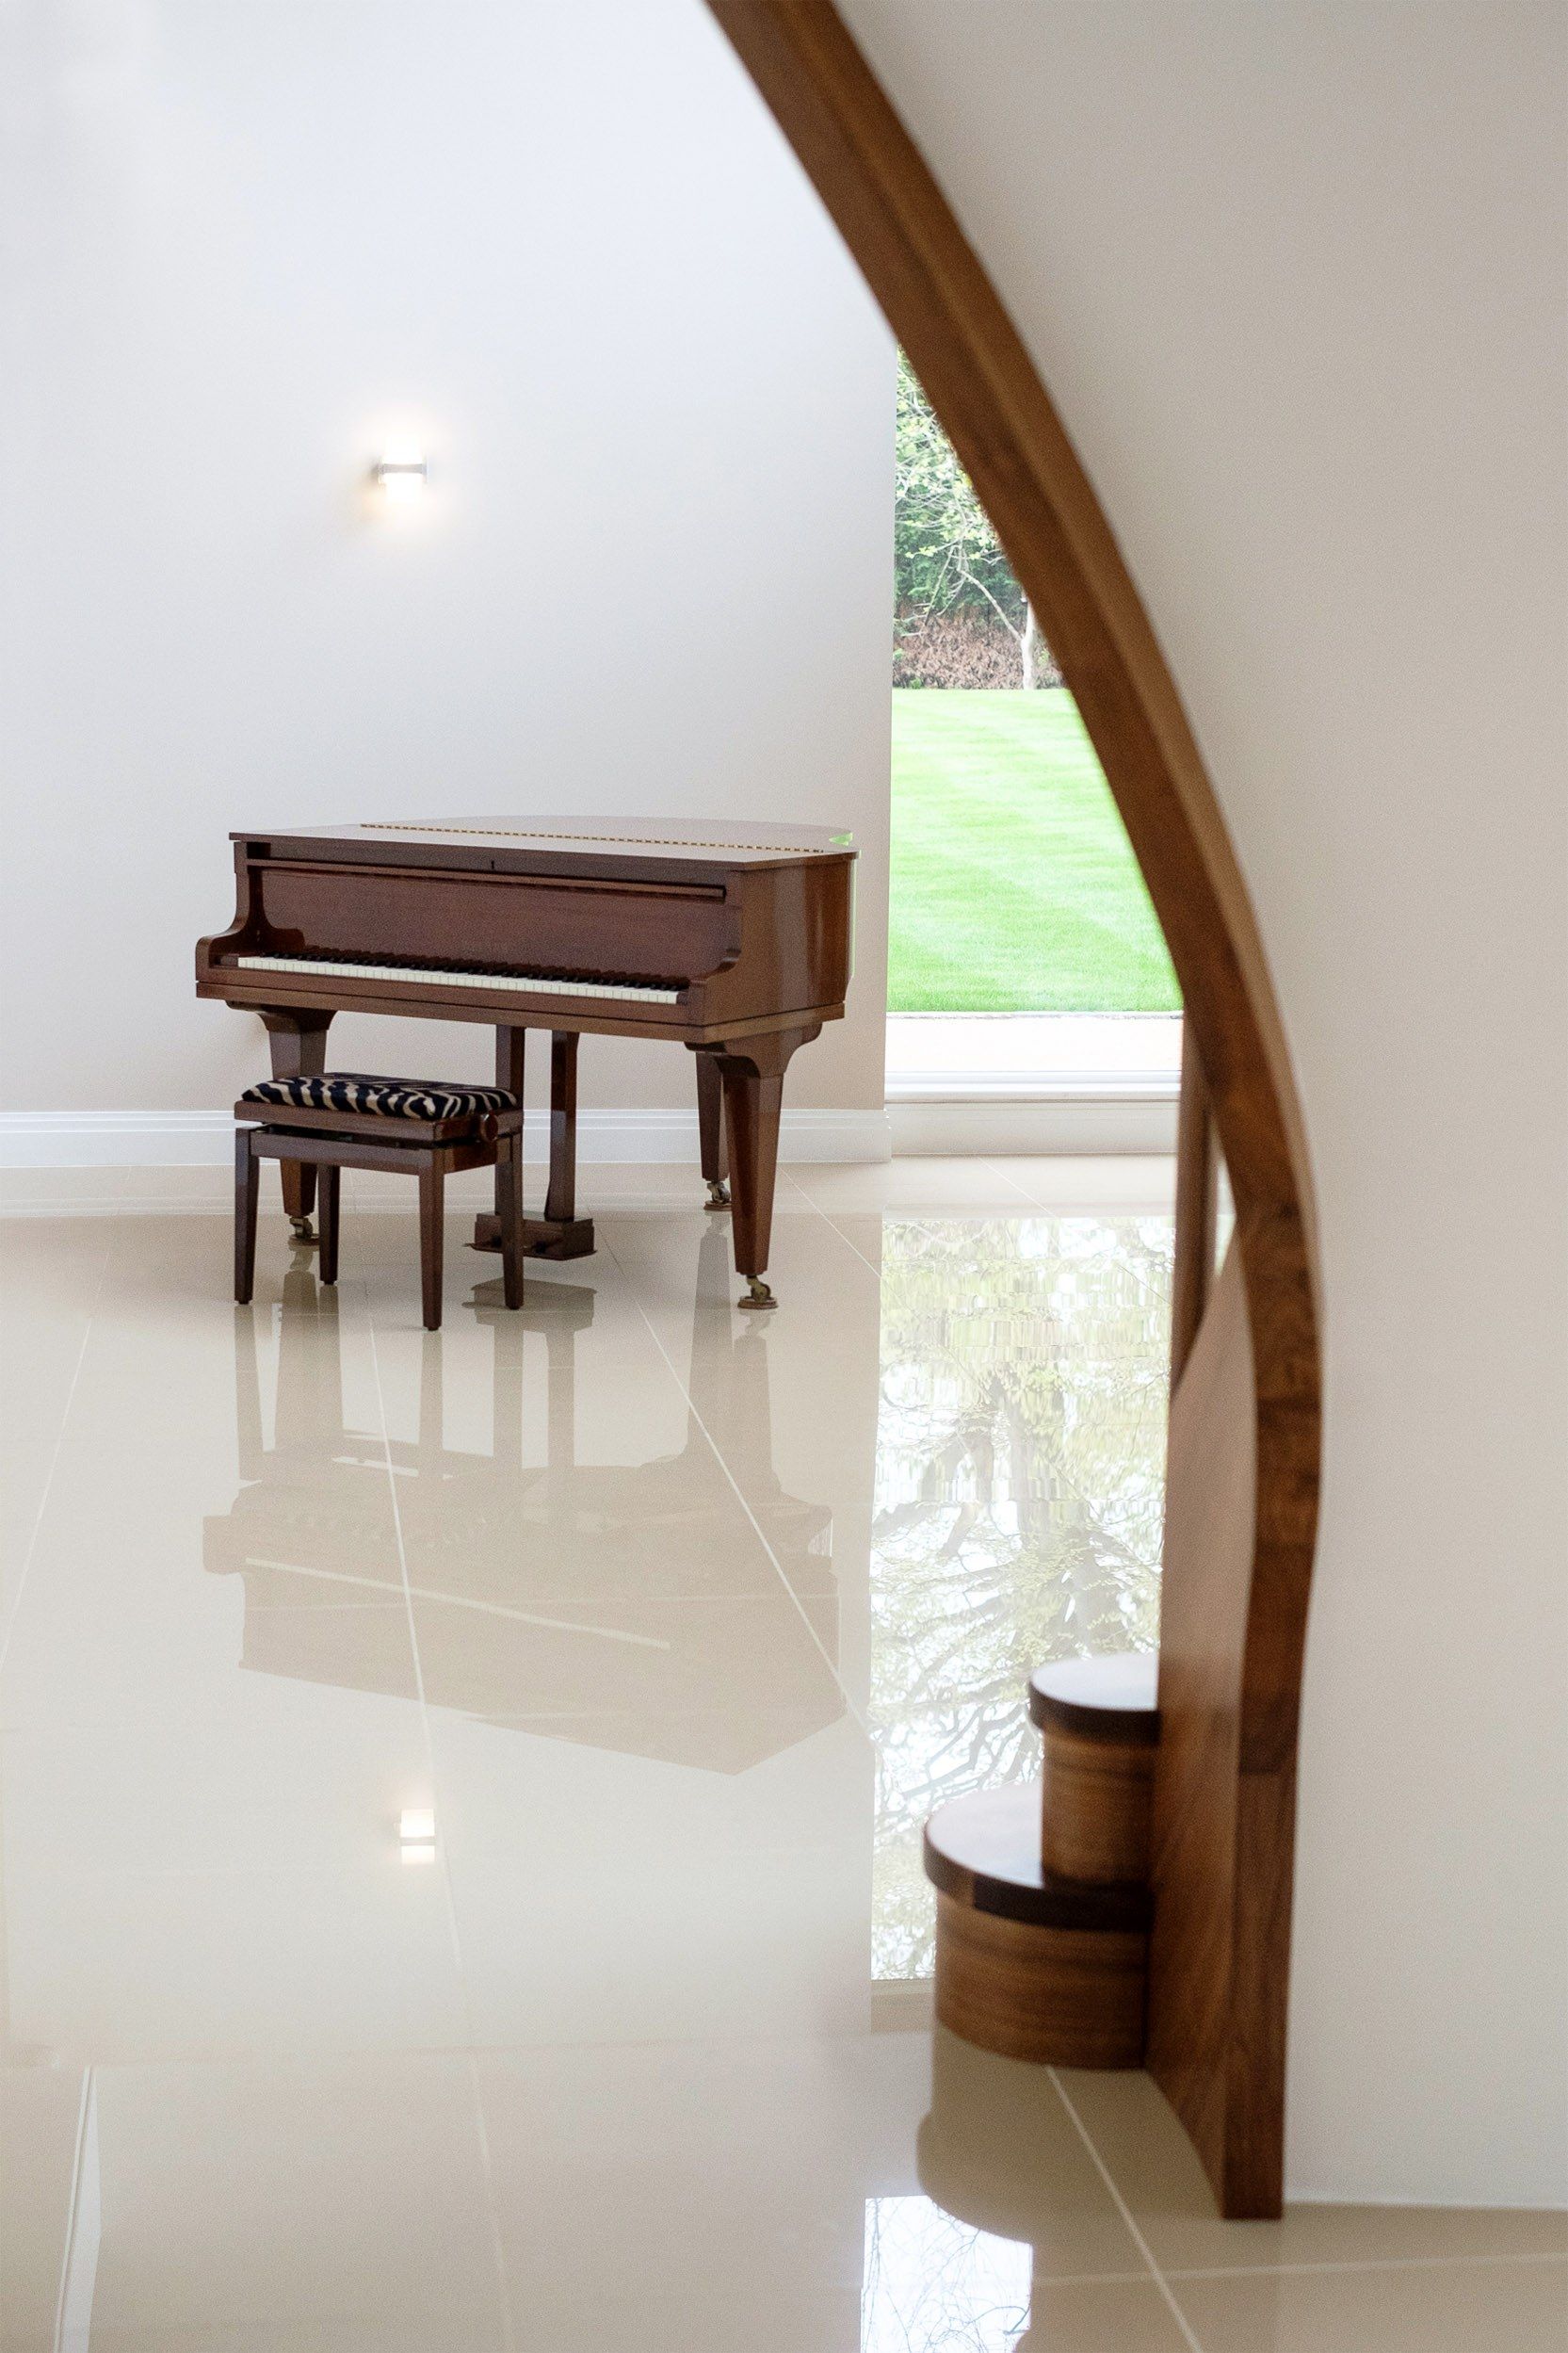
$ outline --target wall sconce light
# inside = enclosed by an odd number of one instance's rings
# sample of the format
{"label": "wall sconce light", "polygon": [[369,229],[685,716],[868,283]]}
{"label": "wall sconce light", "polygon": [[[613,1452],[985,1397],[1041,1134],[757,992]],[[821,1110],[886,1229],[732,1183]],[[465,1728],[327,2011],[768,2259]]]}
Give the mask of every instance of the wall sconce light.
{"label": "wall sconce light", "polygon": [[399,1817],[399,1848],[404,1864],[432,1862],[435,1858],[435,1816],[432,1809],[404,1809]]}
{"label": "wall sconce light", "polygon": [[387,449],[372,469],[372,480],[389,502],[402,505],[416,501],[422,495],[428,479],[428,465],[424,455],[417,450]]}

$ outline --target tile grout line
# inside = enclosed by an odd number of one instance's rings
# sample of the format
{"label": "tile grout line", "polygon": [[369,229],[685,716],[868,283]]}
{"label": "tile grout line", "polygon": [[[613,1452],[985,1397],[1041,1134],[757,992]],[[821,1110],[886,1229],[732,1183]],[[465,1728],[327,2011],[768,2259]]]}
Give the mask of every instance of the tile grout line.
{"label": "tile grout line", "polygon": [[401,1596],[410,1639],[417,1703],[420,1710],[428,1761],[433,1772],[433,1753],[431,1749],[422,1666],[419,1658],[396,1479],[391,1452],[390,1429],[376,1332],[375,1315],[370,1304],[368,1284],[361,1277],[355,1283],[364,1308],[384,1463],[387,1476],[394,1531],[398,1556]]}
{"label": "tile grout line", "polygon": [[1053,1214],[1014,1177],[1010,1175],[996,1160],[983,1160],[981,1163],[993,1175],[1011,1187],[1029,1207],[1039,1214],[1047,1215]]}
{"label": "tile grout line", "polygon": [[409,1637],[432,1809],[436,1809],[437,1847],[449,1939],[461,2009],[467,2031],[463,2048],[474,2101],[476,2131],[489,2217],[491,2245],[508,2353],[516,2353],[517,2343],[504,2248],[501,2234],[488,2131],[474,2055],[476,2037],[446,1840],[441,1829],[435,1753],[417,1634],[397,1485],[391,1452],[391,1436],[369,1284],[362,1278],[358,1286],[364,1306]]}
{"label": "tile grout line", "polygon": [[[436,1802],[435,1755],[416,1629],[398,1489],[391,1449],[391,1436],[369,1282],[361,1276],[353,1284],[364,1307],[399,1570],[402,1605],[410,1645],[414,1684],[431,1806]],[[467,1988],[445,1840],[438,1836],[438,1852],[451,1948],[471,2043],[473,2020],[467,2005]]]}
{"label": "tile grout line", "polygon": [[[1173,1186],[1157,1199],[1142,1198],[1137,1201],[1085,1204],[1080,1196],[1074,1201],[1050,1201],[1031,1193],[996,1162],[985,1163],[995,1174],[1023,1193],[1037,1217],[1056,1222],[1075,1222],[1088,1218],[1102,1224],[1127,1221],[1140,1222],[1156,1221],[1171,1226],[1173,1219]],[[1172,1161],[1170,1155],[1107,1156],[1095,1157],[1156,1158]]]}
{"label": "tile grout line", "polygon": [[869,1729],[817,1634],[726,1460],[695,1403],[688,1387],[678,1372],[640,1299],[634,1277],[609,1243],[601,1244],[621,1274],[635,1306],[697,1425],[742,1508],[778,1578],[846,1702],[850,1716],[869,1739]]}
{"label": "tile grout line", "polygon": [[[96,2066],[89,2065],[84,2071],[73,2149],[64,2238],[55,2312],[54,2340],[57,2347],[62,2346],[83,2213],[83,2183],[89,2128],[96,2120]],[[92,2254],[93,2274],[96,2270],[97,2248],[95,2242]],[[90,2329],[90,2282],[89,2323]]]}
{"label": "tile grout line", "polygon": [[1059,2069],[1054,2066],[1047,2069],[1050,2079],[1090,2157],[1116,2206],[1123,2220],[1191,2353],[1203,2353],[1202,2346],[1172,2290],[1132,2213],[1062,2083]]}
{"label": "tile grout line", "polygon": [[82,1337],[62,1407],[48,1468],[13,1595],[0,1635],[0,1669],[4,1664],[20,1610],[51,1496],[70,1419],[114,1250],[113,1225],[104,1242],[104,1254],[84,1323]]}
{"label": "tile grout line", "polygon": [[[823,1220],[836,1237],[870,1272],[880,1287],[881,1279],[881,1268],[873,1263],[837,1223],[832,1214],[800,1187],[802,1195],[815,1214]],[[872,1212],[881,1218],[885,1212]]]}
{"label": "tile grout line", "polygon": [[849,1715],[868,1740],[871,1736],[869,1727],[840,1676],[759,1523],[726,1458],[709,1430],[685,1381],[681,1377],[642,1302],[632,1275],[608,1243],[601,1243],[622,1277],[635,1306],[687,1406],[689,1412],[724,1475],[784,1590],[843,1697]]}
{"label": "tile grout line", "polygon": [[1478,2267],[1505,2269],[1519,2266],[1548,2266],[1568,2264],[1568,2252],[1532,2250],[1514,2253],[1475,2253],[1447,2256],[1400,2256],[1263,2264],[1172,2267],[1164,2275],[1171,2280],[1223,2280],[1239,2278],[1304,2277],[1330,2275],[1440,2270]]}
{"label": "tile grout line", "polygon": [[506,2258],[498,2211],[489,2124],[478,2068],[478,2051],[472,2047],[464,2053],[474,2100],[477,2134],[481,2170],[490,2215],[492,2245],[507,2353],[517,2353],[517,2340],[511,2298],[509,2272]]}

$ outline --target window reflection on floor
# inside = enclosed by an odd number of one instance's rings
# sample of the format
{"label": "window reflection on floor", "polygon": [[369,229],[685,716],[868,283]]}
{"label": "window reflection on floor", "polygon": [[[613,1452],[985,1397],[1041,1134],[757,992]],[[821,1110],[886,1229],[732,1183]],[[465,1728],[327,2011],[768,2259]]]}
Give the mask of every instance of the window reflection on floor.
{"label": "window reflection on floor", "polygon": [[919,1858],[919,1826],[934,1808],[978,1786],[1036,1774],[1039,1744],[1023,1706],[1026,1678],[1041,1663],[1075,1653],[1152,1647],[1157,1640],[1158,1555],[1166,1422],[1172,1228],[1163,1217],[883,1222],[880,1404],[872,1562],[871,1718],[879,1755],[874,1870],[872,1976],[882,1981],[929,1974],[933,1911]]}
{"label": "window reflection on floor", "polygon": [[924,2197],[887,2197],[866,2200],[860,2353],[1010,2353],[1029,2323],[1032,2248],[968,2226]]}

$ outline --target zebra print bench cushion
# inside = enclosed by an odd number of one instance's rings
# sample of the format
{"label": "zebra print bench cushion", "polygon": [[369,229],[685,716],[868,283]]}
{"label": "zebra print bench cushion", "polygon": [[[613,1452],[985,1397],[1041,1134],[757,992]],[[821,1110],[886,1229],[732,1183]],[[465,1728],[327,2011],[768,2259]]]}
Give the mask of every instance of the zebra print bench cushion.
{"label": "zebra print bench cushion", "polygon": [[483,1113],[516,1110],[521,1097],[506,1089],[436,1081],[417,1081],[362,1074],[330,1072],[322,1075],[268,1079],[248,1089],[240,1100],[259,1107],[331,1112],[428,1122],[476,1117]]}

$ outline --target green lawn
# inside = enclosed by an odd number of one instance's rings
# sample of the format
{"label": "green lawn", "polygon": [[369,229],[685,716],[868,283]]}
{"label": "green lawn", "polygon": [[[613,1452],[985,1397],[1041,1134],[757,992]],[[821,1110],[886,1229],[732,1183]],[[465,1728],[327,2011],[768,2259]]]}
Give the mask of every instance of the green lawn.
{"label": "green lawn", "polygon": [[1067,691],[897,690],[893,690],[892,882],[889,1005],[894,1012],[1167,1011],[1180,1007],[1175,979],[1139,871],[1087,735]]}

